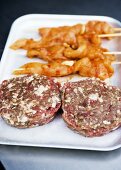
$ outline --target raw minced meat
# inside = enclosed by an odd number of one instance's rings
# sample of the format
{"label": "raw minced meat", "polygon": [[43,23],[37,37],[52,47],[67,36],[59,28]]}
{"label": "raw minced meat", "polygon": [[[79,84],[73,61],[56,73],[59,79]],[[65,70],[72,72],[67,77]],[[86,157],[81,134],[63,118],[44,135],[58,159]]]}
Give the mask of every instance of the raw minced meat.
{"label": "raw minced meat", "polygon": [[59,88],[59,84],[54,82],[53,79],[44,76],[34,75],[28,75],[26,76],[18,77],[3,81],[0,87],[0,113],[2,117],[6,122],[12,126],[14,126],[20,128],[25,128],[37,126],[45,124],[49,122],[55,117],[56,113],[60,107],[61,105],[60,93]]}
{"label": "raw minced meat", "polygon": [[62,101],[63,114],[62,116],[65,121],[70,128],[85,136],[89,136],[91,137],[96,136],[100,136],[104,134],[108,133],[119,127],[121,124],[121,91],[120,89],[116,87],[110,86],[105,83],[104,82],[94,78],[89,79],[87,78],[86,80],[82,80],[77,82],[70,82],[65,84],[63,88]]}

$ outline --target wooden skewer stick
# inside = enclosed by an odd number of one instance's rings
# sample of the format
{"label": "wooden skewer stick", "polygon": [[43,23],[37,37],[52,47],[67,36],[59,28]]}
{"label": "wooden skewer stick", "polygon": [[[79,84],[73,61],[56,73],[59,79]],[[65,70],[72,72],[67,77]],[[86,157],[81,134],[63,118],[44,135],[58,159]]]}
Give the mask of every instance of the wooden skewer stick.
{"label": "wooden skewer stick", "polygon": [[103,52],[103,54],[112,55],[121,55],[121,51],[115,51],[111,52]]}
{"label": "wooden skewer stick", "polygon": [[101,38],[112,37],[117,37],[121,36],[121,33],[114,33],[112,34],[101,34],[97,36]]}
{"label": "wooden skewer stick", "polygon": [[121,31],[121,30],[120,26],[119,28],[113,28],[113,29],[115,32],[120,31]]}
{"label": "wooden skewer stick", "polygon": [[112,62],[112,64],[117,64],[115,65],[121,64],[121,62],[119,61],[116,61]]}

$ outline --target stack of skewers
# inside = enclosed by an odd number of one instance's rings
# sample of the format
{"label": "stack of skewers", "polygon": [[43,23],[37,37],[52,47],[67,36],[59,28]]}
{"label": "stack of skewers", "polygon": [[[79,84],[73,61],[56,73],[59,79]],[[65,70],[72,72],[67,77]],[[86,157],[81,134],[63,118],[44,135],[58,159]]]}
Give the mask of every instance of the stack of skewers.
{"label": "stack of skewers", "polygon": [[106,49],[101,47],[102,41],[104,38],[108,41],[113,38],[121,35],[121,28],[114,28],[105,22],[97,21],[89,21],[86,25],[79,24],[72,26],[64,26],[53,28],[39,28],[39,34],[41,35],[41,39],[38,41],[31,39],[21,39],[16,41],[11,47],[13,50],[22,49],[27,50],[27,57],[32,58],[38,57],[48,62],[45,64],[38,62],[34,62],[28,63],[15,70],[14,70],[13,74],[17,75],[22,74],[37,74],[44,75],[52,77],[59,77],[77,73],[81,76],[88,77],[94,77],[99,78],[103,80],[112,76],[114,72],[112,65],[116,59],[115,54],[121,54],[121,52],[110,52]]}

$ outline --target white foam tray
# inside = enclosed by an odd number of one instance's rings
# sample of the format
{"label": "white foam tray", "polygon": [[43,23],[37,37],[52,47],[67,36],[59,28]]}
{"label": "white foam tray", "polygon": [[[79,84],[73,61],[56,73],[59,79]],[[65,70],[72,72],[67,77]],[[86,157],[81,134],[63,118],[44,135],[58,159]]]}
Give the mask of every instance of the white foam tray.
{"label": "white foam tray", "polygon": [[[75,133],[68,128],[66,126],[60,115],[55,118],[52,122],[46,125],[34,128],[28,129],[19,129],[12,127],[8,126],[0,117],[0,144],[13,145],[33,146],[44,147],[62,148],[79,149],[94,150],[107,151],[116,149],[121,147],[121,128],[118,129],[104,136],[91,138],[84,137],[80,135]],[[0,81],[11,77],[11,74],[14,69],[17,68],[23,64],[32,61],[41,61],[38,59],[30,59],[26,57],[26,51],[22,50],[13,51],[9,47],[14,41],[20,38],[30,38],[39,39],[38,28],[43,27],[50,27],[66,25],[71,25],[79,23],[85,23],[89,20],[98,20],[105,21],[109,23],[115,27],[121,27],[121,23],[113,18],[102,16],[85,16],[63,15],[55,15],[45,14],[47,15],[39,14],[29,14],[31,15],[26,15],[19,18],[13,23],[11,28],[5,48],[2,56],[0,68]],[[116,38],[110,41],[104,41],[103,46],[113,51],[121,51],[120,47],[121,45],[121,38]],[[121,80],[120,76],[121,70],[121,65],[115,65],[115,72],[114,76],[110,79],[110,83],[117,86],[121,88]],[[118,60],[119,62],[120,58],[119,56]]]}

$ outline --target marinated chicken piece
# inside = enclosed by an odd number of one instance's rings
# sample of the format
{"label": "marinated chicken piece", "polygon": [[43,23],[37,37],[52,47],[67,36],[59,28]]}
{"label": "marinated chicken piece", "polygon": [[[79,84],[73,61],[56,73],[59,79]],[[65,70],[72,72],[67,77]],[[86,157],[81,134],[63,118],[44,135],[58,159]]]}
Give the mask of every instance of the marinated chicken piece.
{"label": "marinated chicken piece", "polygon": [[48,47],[44,48],[46,47],[43,47],[39,49],[32,49],[27,51],[27,56],[30,58],[35,58],[33,57],[40,58],[46,61],[61,60],[65,60],[67,59],[64,55],[63,53],[65,48],[64,46],[56,45],[57,46],[52,46]]}
{"label": "marinated chicken piece", "polygon": [[69,43],[67,44],[72,45],[76,43],[76,35],[79,34],[83,34],[85,30],[85,29],[84,25],[80,24],[76,24],[78,25],[70,26],[64,26],[52,28],[41,28],[40,27],[39,32],[42,37],[44,43],[45,42],[44,44],[49,42],[53,40],[58,41],[62,44],[65,43]]}
{"label": "marinated chicken piece", "polygon": [[114,31],[113,27],[106,22],[100,21],[89,21],[86,25],[86,30],[87,34],[89,32],[94,32],[98,34],[109,34],[114,33]]}
{"label": "marinated chicken piece", "polygon": [[32,43],[33,45],[34,41],[33,39],[20,39],[16,41],[9,47],[14,50],[23,49],[28,50],[30,47]]}
{"label": "marinated chicken piece", "polygon": [[104,59],[104,55],[103,52],[106,51],[107,51],[107,50],[103,48],[98,48],[100,47],[92,45],[85,43],[82,44],[75,50],[70,47],[66,48],[64,51],[64,56],[69,59],[77,59],[87,57],[90,59],[99,58]]}
{"label": "marinated chicken piece", "polygon": [[107,58],[103,59],[105,60],[98,59],[90,60],[91,59],[84,57],[86,58],[83,58],[79,60],[76,63],[75,61],[74,68],[74,72],[79,72],[80,75],[84,77],[94,77],[98,78],[102,80],[106,80],[104,79],[111,77],[113,75],[114,71],[113,67],[111,65],[112,61]]}
{"label": "marinated chicken piece", "polygon": [[[83,35],[83,39],[84,39],[97,46],[100,46],[101,44],[101,38],[97,35],[99,34],[93,33],[86,33],[84,34]],[[82,37],[82,36],[81,35],[81,37]]]}

